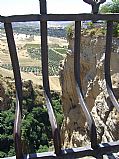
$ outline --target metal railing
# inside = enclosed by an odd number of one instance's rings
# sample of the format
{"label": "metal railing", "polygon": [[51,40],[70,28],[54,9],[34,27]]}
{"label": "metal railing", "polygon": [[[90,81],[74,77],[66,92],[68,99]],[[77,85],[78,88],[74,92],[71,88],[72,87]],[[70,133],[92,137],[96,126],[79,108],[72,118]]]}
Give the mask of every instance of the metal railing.
{"label": "metal railing", "polygon": [[[77,158],[87,156],[92,156],[96,157],[105,154],[113,152],[119,152],[119,141],[111,143],[107,143],[101,144],[97,143],[97,136],[95,123],[91,114],[88,110],[88,107],[85,102],[82,92],[80,78],[80,51],[81,29],[81,21],[90,20],[96,21],[99,20],[103,20],[107,22],[106,48],[105,51],[105,65],[104,67],[107,89],[110,98],[117,111],[119,111],[119,105],[115,97],[112,87],[111,79],[110,74],[110,61],[112,41],[113,21],[119,21],[119,14],[98,14],[95,11],[94,14],[47,14],[46,0],[40,0],[40,14],[34,15],[18,15],[6,17],[0,15],[0,22],[4,23],[5,32],[6,32],[7,41],[11,59],[13,70],[15,80],[16,92],[16,111],[14,127],[14,137],[16,156],[17,159],[26,158],[49,158],[47,159],[54,158]],[[60,134],[52,106],[49,83],[48,66],[48,55],[47,32],[47,21],[75,21],[75,30],[74,53],[74,72],[76,83],[76,88],[80,103],[88,124],[89,125],[90,135],[91,146],[89,146],[82,148],[62,149],[61,146]],[[48,112],[52,130],[52,134],[54,143],[55,152],[50,152],[34,154],[30,154],[26,155],[22,153],[22,149],[20,128],[22,117],[22,85],[19,64],[14,37],[13,35],[12,22],[27,22],[30,21],[40,21],[41,41],[41,54],[42,68],[43,84]],[[85,2],[93,4],[90,0],[84,0]],[[95,1],[95,2],[99,10],[99,7]]]}

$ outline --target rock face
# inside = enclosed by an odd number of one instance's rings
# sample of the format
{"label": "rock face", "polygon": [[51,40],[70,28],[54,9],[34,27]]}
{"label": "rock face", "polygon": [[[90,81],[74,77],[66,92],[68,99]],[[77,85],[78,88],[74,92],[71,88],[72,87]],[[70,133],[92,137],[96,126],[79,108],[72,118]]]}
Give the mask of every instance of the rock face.
{"label": "rock face", "polygon": [[8,81],[7,77],[6,79],[0,75],[0,110],[4,110],[9,109],[11,105],[11,101],[12,97],[11,97],[14,93],[14,89],[12,84],[9,82]]}
{"label": "rock face", "polygon": [[[101,142],[113,141],[119,139],[118,133],[119,121],[119,113],[113,107],[109,97],[107,93],[105,84],[104,75],[104,63],[105,41],[105,37],[101,36],[98,37],[84,36],[81,39],[81,80],[84,97],[87,104],[89,110],[92,114],[96,124],[98,137],[98,141]],[[71,53],[67,53],[67,57],[61,67],[60,76],[60,81],[62,89],[62,99],[64,115],[64,120],[62,128],[62,144],[66,147],[72,147],[83,146],[91,143],[89,137],[87,123],[81,108],[77,95],[75,86],[74,73],[74,68],[73,41],[70,40],[69,46],[72,51]],[[117,101],[119,97],[119,69],[118,71],[119,65],[119,39],[113,39],[113,45],[111,59],[111,71],[113,88],[116,95]]]}
{"label": "rock face", "polygon": [[[41,85],[34,85],[32,81],[30,80],[22,80],[22,89],[23,101],[22,105],[23,109],[25,109],[27,108],[24,108],[25,105],[29,105],[26,107],[30,107],[28,108],[27,109],[32,109],[31,106],[32,105],[43,105],[44,102],[43,89]],[[13,79],[10,77],[6,78],[1,75],[0,76],[0,111],[6,110],[11,108],[14,104],[14,107],[16,107],[16,98],[15,83],[14,79]],[[33,103],[31,102],[32,100],[33,102]]]}

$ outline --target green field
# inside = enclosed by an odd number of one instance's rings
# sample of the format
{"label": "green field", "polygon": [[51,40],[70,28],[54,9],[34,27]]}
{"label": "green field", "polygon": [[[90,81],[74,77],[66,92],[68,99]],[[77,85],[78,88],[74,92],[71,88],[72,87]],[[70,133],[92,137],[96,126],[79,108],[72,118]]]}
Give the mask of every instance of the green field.
{"label": "green field", "polygon": [[[53,46],[48,49],[48,60],[49,74],[50,76],[54,76],[59,74],[59,65],[60,61],[64,59],[64,54],[66,54],[67,50],[68,49],[64,48],[60,47],[60,46],[56,48],[56,45],[54,48]],[[41,61],[41,49],[39,44],[27,44],[24,46],[27,50],[27,52],[31,59],[34,59],[34,64],[35,62],[35,60],[40,61]],[[36,75],[41,75],[42,71],[42,69],[40,65],[40,62],[39,62],[39,66],[37,63],[37,65],[33,64],[35,65],[30,65],[30,62],[29,65],[23,65],[23,62],[20,66],[20,70],[23,72],[27,72],[27,73],[31,72],[35,74]],[[9,63],[4,63],[6,64],[2,64],[1,67],[9,70],[12,70],[12,65]]]}
{"label": "green field", "polygon": [[53,49],[61,54],[65,55],[67,51],[67,49],[65,48],[55,48]]}
{"label": "green field", "polygon": [[[60,61],[64,59],[64,56],[62,55],[66,54],[67,51],[66,48],[61,48],[60,46],[57,48],[53,48],[53,46],[49,48],[48,51],[48,61],[49,71],[49,75],[53,76],[54,75],[58,75],[59,73],[59,65]],[[41,48],[37,45],[27,45],[27,51],[30,57],[34,59],[41,60]]]}

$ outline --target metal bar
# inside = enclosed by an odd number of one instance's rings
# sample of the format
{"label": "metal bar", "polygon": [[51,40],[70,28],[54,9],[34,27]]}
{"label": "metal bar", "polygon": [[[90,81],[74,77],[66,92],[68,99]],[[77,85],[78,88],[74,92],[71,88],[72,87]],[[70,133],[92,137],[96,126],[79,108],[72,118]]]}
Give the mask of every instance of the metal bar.
{"label": "metal bar", "polygon": [[[51,98],[50,93],[49,81],[48,72],[48,51],[47,36],[47,22],[41,22],[40,25],[41,29],[40,27],[41,33],[41,47],[42,63],[42,70],[43,80],[43,84],[44,88],[47,93],[48,98]],[[45,14],[47,13],[46,8],[46,0],[42,0],[41,2],[40,0],[40,12],[41,14]]]}
{"label": "metal bar", "polygon": [[10,54],[13,70],[15,80],[16,92],[16,111],[15,115],[14,132],[15,147],[16,153],[16,158],[19,159],[22,157],[22,151],[21,140],[20,127],[21,123],[22,109],[22,84],[19,65],[17,54],[16,47],[13,34],[12,25],[11,23],[4,23],[4,26],[6,34],[8,46]]}
{"label": "metal bar", "polygon": [[[119,151],[119,141],[117,142],[107,143],[103,143],[99,145],[98,144],[98,149],[92,149],[90,146],[77,148],[65,149],[64,149],[61,151],[61,155],[59,156],[55,156],[57,155],[52,152],[48,152],[40,154],[37,154],[37,158],[43,158],[41,159],[45,158],[44,159],[48,158],[49,159],[53,158],[60,159],[65,159],[63,158],[67,159],[74,158],[79,158],[87,156],[91,156],[96,157],[96,158],[101,156],[107,154],[115,153]],[[31,154],[30,157],[31,158],[32,158]]]}
{"label": "metal bar", "polygon": [[[50,90],[49,82],[48,71],[48,52],[47,35],[47,22],[43,21],[41,21],[40,23],[41,29],[40,27],[41,35],[41,53],[42,67],[43,83],[45,93],[46,101],[49,117],[49,118],[51,125],[53,137],[54,144],[55,150],[55,152],[58,156],[60,153],[61,149],[61,145],[60,134],[56,120],[53,110],[52,105]],[[42,0],[42,1],[40,0],[40,13],[44,15],[45,14],[47,14],[46,4],[46,0]]]}
{"label": "metal bar", "polygon": [[82,91],[81,86],[80,71],[80,50],[81,36],[81,21],[75,21],[75,34],[74,49],[74,71],[75,79],[77,83],[80,88],[81,92]]}
{"label": "metal bar", "polygon": [[52,14],[42,15],[41,18],[42,21],[80,21],[93,20],[97,21],[98,20],[114,20],[116,21],[117,20],[118,22],[119,18],[119,13],[117,14],[99,14],[95,15],[97,14],[93,14],[87,13],[89,14],[84,13],[82,14]]}
{"label": "metal bar", "polygon": [[118,101],[117,101],[113,91],[111,79],[110,68],[110,61],[111,55],[112,43],[113,27],[113,23],[112,21],[108,21],[107,24],[107,30],[106,41],[106,45],[105,60],[104,68],[105,72],[105,77],[107,89],[109,96],[113,104],[119,113],[119,105]]}
{"label": "metal bar", "polygon": [[0,16],[0,22],[6,23],[19,22],[24,22],[35,21],[39,21],[41,18],[42,17],[38,14],[30,14],[28,15],[19,15],[5,16]]}
{"label": "metal bar", "polygon": [[87,13],[84,13],[80,14],[49,14],[43,15],[37,14],[21,15],[16,15],[10,16],[4,17],[6,16],[0,16],[0,22],[4,23],[7,22],[5,23],[16,22],[21,22],[38,21],[80,21],[93,20],[97,21],[98,20],[113,20],[118,21],[119,19],[119,13],[107,14],[96,14],[98,15],[94,14]]}
{"label": "metal bar", "polygon": [[87,122],[89,126],[90,133],[91,145],[92,148],[97,148],[97,136],[95,124],[91,114],[88,110],[87,105],[86,105],[84,100],[82,91],[81,87],[80,72],[80,51],[81,35],[81,21],[76,21],[75,24],[75,35],[74,50],[74,72],[76,83],[76,88],[79,100],[79,102],[81,105],[83,111],[85,115]]}
{"label": "metal bar", "polygon": [[85,2],[89,4],[90,5],[92,5],[92,12],[93,14],[97,14],[99,10],[100,4],[104,3],[105,2],[107,1],[105,0],[96,1],[94,0],[82,0]]}
{"label": "metal bar", "polygon": [[[106,42],[105,65],[105,76],[107,87],[108,92],[112,102],[119,112],[119,105],[114,95],[111,82],[110,69],[110,58],[111,54],[112,36],[113,24],[110,20],[119,20],[119,14],[100,14],[96,15],[92,14],[47,14],[46,5],[46,0],[40,0],[40,10],[41,16],[40,14],[28,15],[19,15],[7,17],[0,16],[0,21],[4,23],[5,30],[12,63],[15,81],[16,91],[16,111],[14,127],[14,135],[16,154],[16,158],[19,159],[23,157],[22,151],[20,131],[21,118],[22,114],[22,85],[17,53],[13,33],[11,22],[17,22],[36,21],[40,21],[41,27],[41,47],[42,65],[43,85],[44,87],[47,106],[50,121],[52,129],[53,138],[55,149],[55,153],[48,152],[46,153],[30,155],[23,158],[68,158],[72,157],[77,158],[87,156],[97,156],[97,154],[101,155],[113,152],[119,152],[119,142],[109,143],[97,145],[97,137],[95,124],[91,114],[88,110],[84,100],[82,91],[81,87],[80,74],[80,49],[81,27],[81,21],[86,20],[109,20],[107,23],[107,33]],[[48,56],[47,33],[47,21],[75,21],[75,30],[74,63],[74,70],[76,82],[76,88],[80,103],[90,128],[91,147],[69,149],[61,150],[61,144],[60,135],[56,120],[51,103],[52,103],[51,99],[49,82],[48,71]]]}
{"label": "metal bar", "polygon": [[[119,140],[118,142],[104,143],[98,145],[98,149],[94,149],[94,151],[90,146],[77,148],[65,149],[63,149],[61,150],[61,154],[62,155],[58,156],[53,152],[46,152],[34,154],[23,155],[25,156],[22,158],[27,159],[39,158],[42,159],[66,159],[75,158],[79,158],[87,156],[93,156],[98,158],[99,157],[103,155],[114,153],[118,152],[119,150]],[[7,159],[14,159],[17,157],[15,156],[6,158]]]}

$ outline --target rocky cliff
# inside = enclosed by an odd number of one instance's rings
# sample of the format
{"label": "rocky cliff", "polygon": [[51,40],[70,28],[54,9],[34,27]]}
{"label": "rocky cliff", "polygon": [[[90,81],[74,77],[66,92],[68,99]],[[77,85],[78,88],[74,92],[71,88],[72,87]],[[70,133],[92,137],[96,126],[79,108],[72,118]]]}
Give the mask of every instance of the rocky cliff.
{"label": "rocky cliff", "polygon": [[[15,82],[13,78],[9,77],[3,77],[0,73],[0,111],[5,110],[6,110],[10,109],[13,105],[16,106],[16,99]],[[29,99],[34,102],[32,103],[31,101],[31,105],[35,104],[36,105],[42,105],[44,102],[43,89],[41,85],[37,85],[33,84],[34,83],[30,80],[22,80],[22,84],[23,88],[22,86],[23,104],[23,108],[24,110],[24,105],[30,105],[27,100]]]}
{"label": "rocky cliff", "polygon": [[[82,36],[81,39],[81,80],[83,92],[89,111],[91,111],[96,124],[98,137],[98,141],[101,142],[113,141],[119,139],[118,133],[119,121],[119,113],[113,107],[108,95],[105,84],[104,75],[104,59],[105,45],[106,41],[104,36]],[[86,121],[81,108],[80,103],[78,103],[78,99],[75,87],[74,72],[74,66],[73,43],[73,39],[69,41],[69,45],[71,52],[67,53],[67,56],[61,66],[60,75],[60,81],[62,89],[62,99],[64,115],[65,117],[63,122],[62,131],[62,144],[66,147],[72,147],[83,146],[91,143],[88,134],[88,129]],[[118,71],[119,65],[119,39],[113,39],[113,45],[111,59],[111,71],[113,88],[116,95],[117,99],[119,99],[119,69]]]}
{"label": "rocky cliff", "polygon": [[8,77],[9,78],[4,78],[1,74],[0,77],[0,111],[3,110],[9,109],[11,107],[11,103],[12,97],[15,92],[14,91],[14,87],[12,83],[14,81],[12,79]]}

